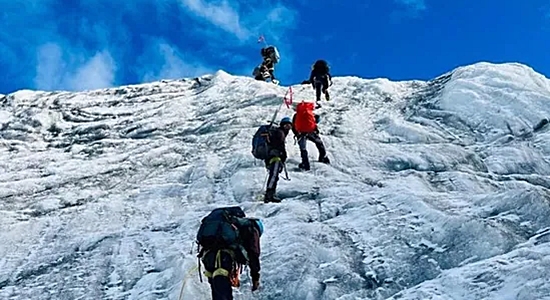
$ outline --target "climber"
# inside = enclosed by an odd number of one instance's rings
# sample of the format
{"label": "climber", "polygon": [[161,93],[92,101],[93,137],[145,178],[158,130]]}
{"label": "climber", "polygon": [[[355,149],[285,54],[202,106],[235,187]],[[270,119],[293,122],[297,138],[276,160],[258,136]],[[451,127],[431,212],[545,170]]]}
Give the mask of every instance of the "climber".
{"label": "climber", "polygon": [[266,167],[269,171],[269,174],[264,201],[265,203],[274,202],[281,202],[280,198],[276,196],[276,191],[279,175],[282,171],[287,158],[286,146],[285,145],[285,140],[289,132],[292,128],[292,123],[289,117],[283,117],[279,123],[279,127],[270,135],[268,157],[265,161]]}
{"label": "climber", "polygon": [[313,86],[316,93],[316,102],[318,107],[320,107],[321,92],[325,95],[325,99],[328,101],[330,100],[330,96],[328,92],[328,88],[332,85],[332,77],[330,73],[330,68],[328,64],[325,60],[317,60],[312,66],[312,68],[308,82]]}
{"label": "climber", "polygon": [[252,291],[256,291],[259,287],[260,281],[260,239],[264,229],[262,221],[255,218],[247,218],[242,208],[235,206],[233,207],[223,207],[214,209],[211,213],[202,219],[197,235],[197,241],[201,248],[198,256],[205,268],[205,274],[211,287],[212,300],[233,300],[232,287],[240,287],[240,282],[239,276],[243,265],[248,265],[250,269],[250,274],[252,281]]}
{"label": "climber", "polygon": [[267,46],[261,49],[261,53],[263,60],[261,64],[254,69],[253,75],[256,80],[260,80],[265,81],[270,78],[272,83],[277,84],[280,82],[275,78],[274,71],[275,66],[280,60],[280,56],[278,51],[276,47],[272,46]]}
{"label": "climber", "polygon": [[299,165],[299,168],[305,170],[310,170],[310,166],[307,148],[307,140],[312,141],[318,149],[319,155],[318,161],[323,163],[330,164],[330,160],[326,155],[326,149],[319,135],[318,124],[321,117],[313,113],[314,106],[312,102],[302,102],[297,105],[295,114],[292,121],[293,125],[292,129],[296,140],[297,139],[300,151],[302,161]]}

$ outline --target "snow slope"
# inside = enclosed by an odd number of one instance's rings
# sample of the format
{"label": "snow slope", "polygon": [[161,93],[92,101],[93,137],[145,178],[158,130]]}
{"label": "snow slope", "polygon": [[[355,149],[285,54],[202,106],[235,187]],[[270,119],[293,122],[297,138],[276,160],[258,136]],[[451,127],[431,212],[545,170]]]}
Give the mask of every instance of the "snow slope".
{"label": "snow slope", "polygon": [[[0,299],[209,299],[209,284],[199,282],[194,238],[201,218],[216,206],[241,205],[249,215],[263,218],[266,230],[262,240],[262,289],[252,295],[248,277],[243,273],[243,286],[235,292],[236,299],[356,300],[360,299],[550,299],[550,132],[545,124],[550,115],[550,81],[525,65],[483,63],[462,67],[430,81],[391,82],[385,79],[368,80],[354,77],[336,77],[331,88],[332,99],[321,108],[321,132],[333,165],[314,164],[311,172],[296,172],[300,154],[290,135],[288,141],[290,181],[280,180],[279,194],[286,198],[281,204],[264,204],[258,200],[267,171],[250,153],[250,139],[256,128],[271,118],[287,88],[219,72],[199,78],[166,81],[79,93],[22,91],[0,97],[0,227]],[[310,85],[293,86],[296,101],[313,99]],[[316,149],[309,143],[310,159],[317,160]],[[277,118],[293,113],[285,106]]]}

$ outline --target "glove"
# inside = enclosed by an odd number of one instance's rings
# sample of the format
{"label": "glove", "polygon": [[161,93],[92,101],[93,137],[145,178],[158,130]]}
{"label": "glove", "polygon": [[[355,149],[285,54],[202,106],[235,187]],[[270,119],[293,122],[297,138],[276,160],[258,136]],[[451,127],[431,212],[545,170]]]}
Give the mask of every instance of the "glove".
{"label": "glove", "polygon": [[260,284],[259,280],[255,280],[254,282],[253,280],[252,287],[252,291],[254,291],[258,290]]}

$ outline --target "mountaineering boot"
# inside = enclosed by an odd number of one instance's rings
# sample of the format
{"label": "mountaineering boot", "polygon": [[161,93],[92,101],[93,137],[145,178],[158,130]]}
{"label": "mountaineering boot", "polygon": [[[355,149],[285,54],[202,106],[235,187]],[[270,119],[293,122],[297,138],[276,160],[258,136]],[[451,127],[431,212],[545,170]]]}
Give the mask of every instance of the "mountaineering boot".
{"label": "mountaineering boot", "polygon": [[297,166],[301,169],[308,171],[310,170],[310,166],[308,157],[308,153],[307,150],[303,150],[299,151],[301,152],[302,163],[301,163]]}
{"label": "mountaineering boot", "polygon": [[321,108],[322,107],[320,103],[319,103],[317,100],[315,109]]}
{"label": "mountaineering boot", "polygon": [[322,157],[319,157],[319,160],[318,161],[326,164],[330,164],[330,161],[328,157],[326,156]]}
{"label": "mountaineering boot", "polygon": [[275,190],[273,189],[269,189],[265,191],[267,192],[266,193],[264,199],[264,203],[274,202],[275,203],[280,203],[281,201],[281,199],[279,197],[275,196]]}

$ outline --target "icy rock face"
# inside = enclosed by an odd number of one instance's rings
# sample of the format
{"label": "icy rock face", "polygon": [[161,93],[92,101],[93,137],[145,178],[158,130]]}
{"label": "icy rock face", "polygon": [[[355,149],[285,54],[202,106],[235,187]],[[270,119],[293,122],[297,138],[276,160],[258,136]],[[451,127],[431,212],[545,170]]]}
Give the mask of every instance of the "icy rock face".
{"label": "icy rock face", "polygon": [[[317,164],[317,149],[308,143],[312,171],[295,172],[301,156],[290,134],[287,145],[290,181],[279,180],[278,194],[285,199],[280,205],[259,202],[266,173],[263,163],[250,156],[251,137],[258,126],[269,120],[281,102],[287,88],[219,72],[213,75],[77,93],[24,91],[0,96],[0,227],[0,299],[210,299],[209,285],[197,279],[195,235],[201,218],[215,207],[239,204],[249,215],[262,218],[266,229],[262,239],[262,288],[252,296],[249,278],[243,272],[241,289],[235,290],[235,299],[302,299],[307,300],[402,299],[550,299],[550,179],[550,132],[547,125],[550,114],[550,82],[525,65],[481,63],[458,68],[431,81],[392,82],[385,79],[366,80],[354,77],[336,77],[330,90],[332,98],[317,111],[321,116],[320,128],[332,165]],[[293,101],[312,101],[314,94],[309,85],[295,85]],[[294,113],[284,106],[277,118]]]}

